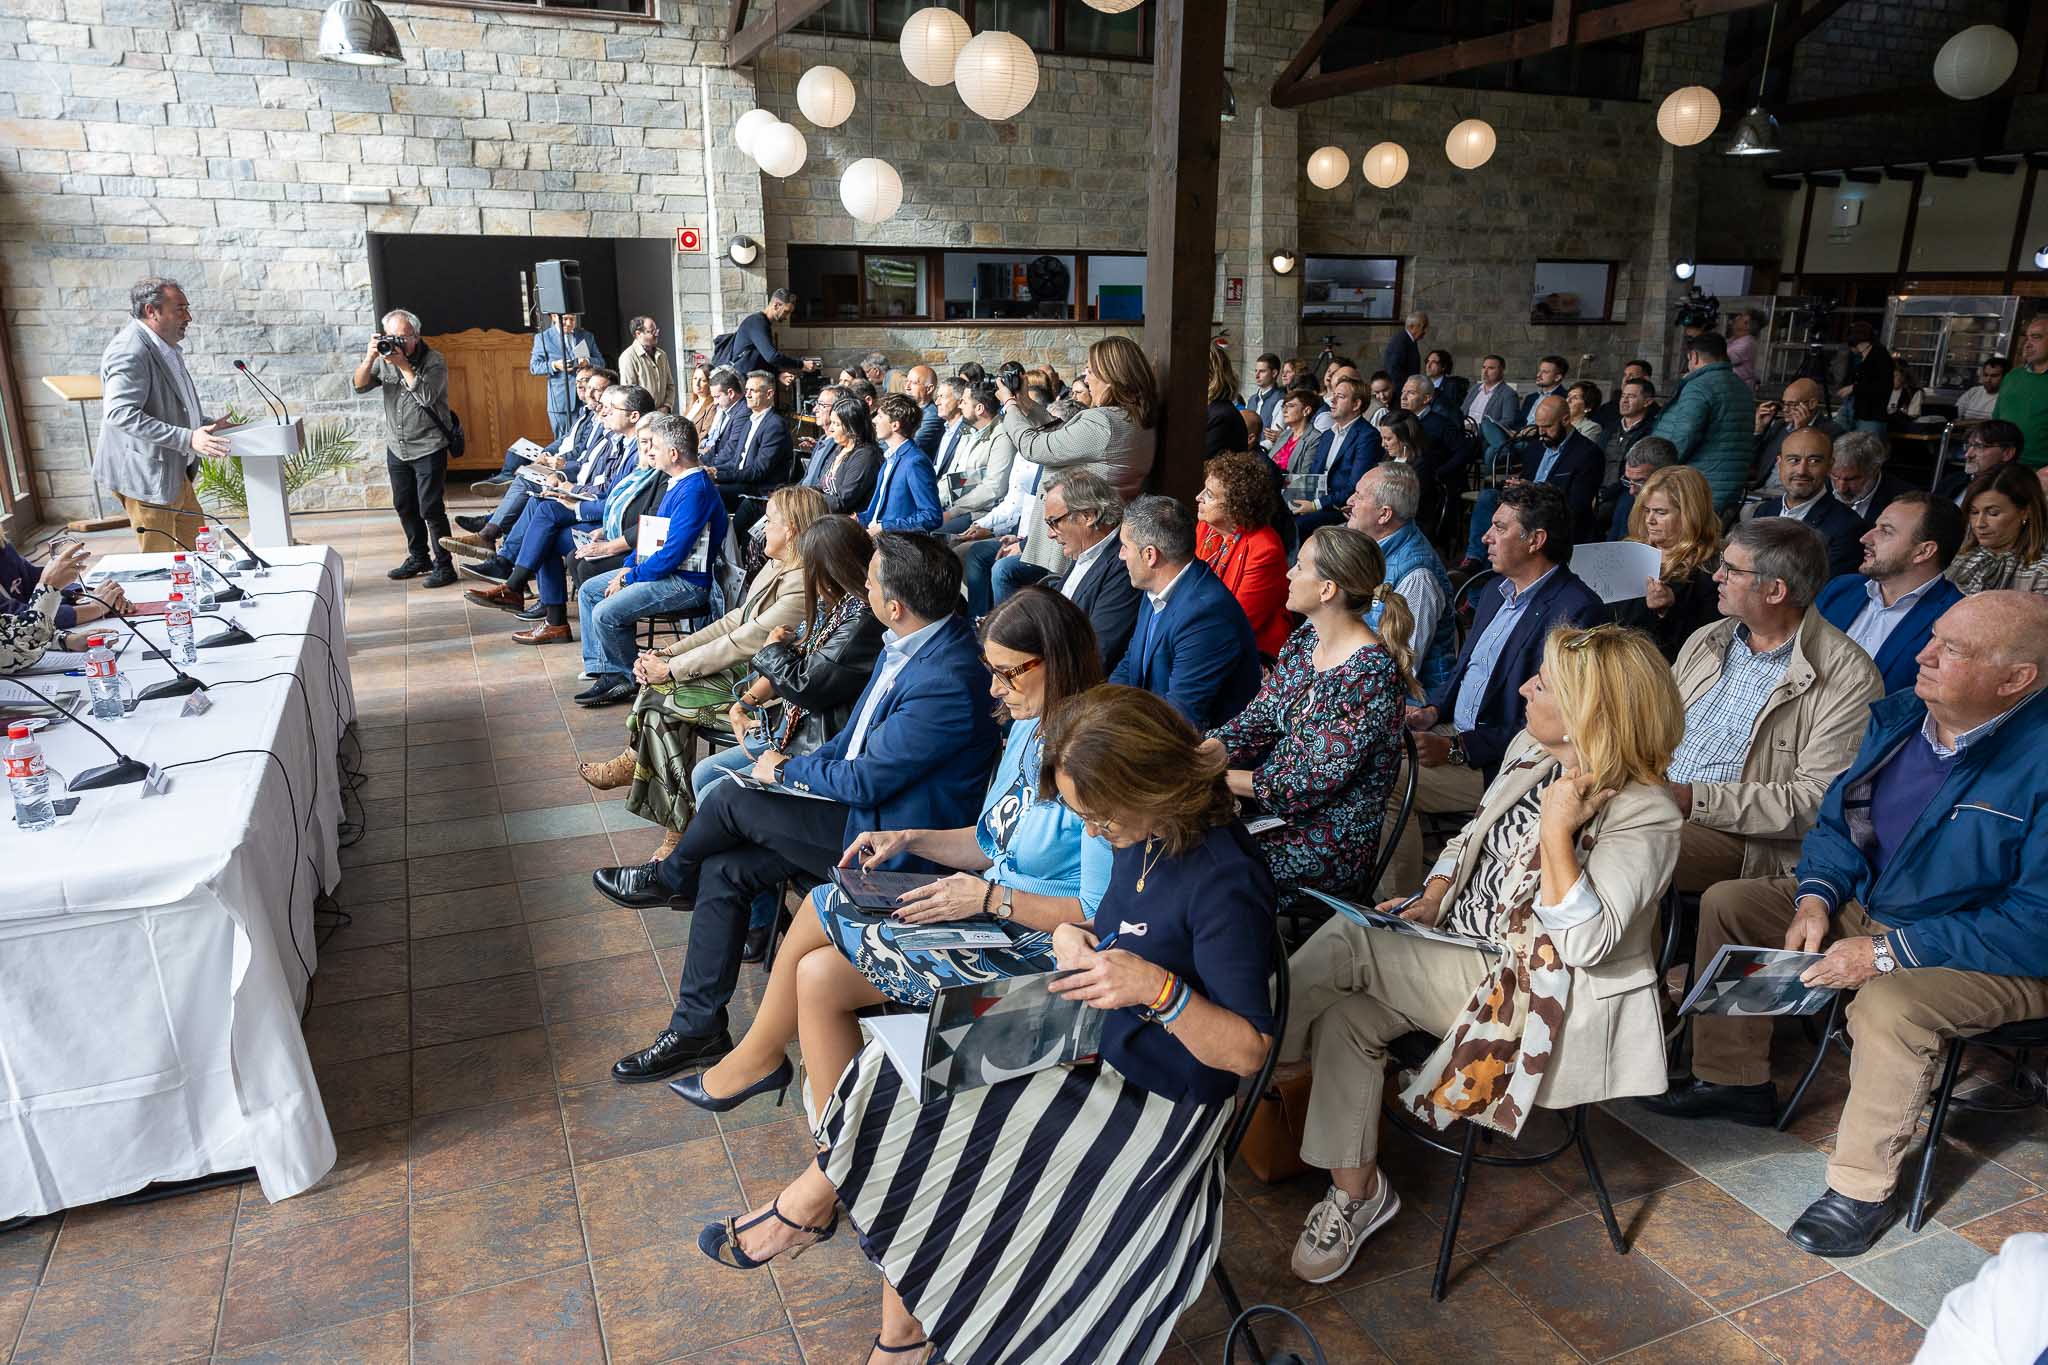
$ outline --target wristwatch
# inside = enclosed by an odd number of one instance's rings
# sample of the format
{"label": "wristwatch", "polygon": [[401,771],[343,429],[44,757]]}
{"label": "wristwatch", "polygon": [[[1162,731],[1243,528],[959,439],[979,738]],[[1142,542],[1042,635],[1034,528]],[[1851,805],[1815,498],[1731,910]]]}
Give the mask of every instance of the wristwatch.
{"label": "wristwatch", "polygon": [[1888,935],[1878,935],[1873,938],[1873,965],[1880,975],[1892,973],[1898,966],[1888,941]]}
{"label": "wristwatch", "polygon": [[1446,758],[1448,765],[1459,767],[1470,767],[1469,761],[1462,736],[1453,736],[1450,742]]}
{"label": "wristwatch", "polygon": [[1014,911],[1013,900],[1014,888],[1006,884],[1002,888],[1000,900],[993,909],[992,913],[998,920],[1009,921],[1013,919]]}

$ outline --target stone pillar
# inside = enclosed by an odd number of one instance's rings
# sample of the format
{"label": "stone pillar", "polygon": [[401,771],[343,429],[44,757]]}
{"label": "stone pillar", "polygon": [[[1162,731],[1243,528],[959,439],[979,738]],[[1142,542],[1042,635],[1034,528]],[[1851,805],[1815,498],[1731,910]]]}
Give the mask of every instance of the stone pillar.
{"label": "stone pillar", "polygon": [[[1243,314],[1241,378],[1248,386],[1252,359],[1268,350],[1286,357],[1297,350],[1300,338],[1300,264],[1288,276],[1275,273],[1270,262],[1277,251],[1300,254],[1298,194],[1301,160],[1298,144],[1298,116],[1261,104],[1248,112],[1252,124],[1247,275]],[[1246,118],[1246,93],[1239,91],[1240,118]]]}
{"label": "stone pillar", "polygon": [[[762,171],[732,140],[732,125],[742,113],[757,106],[752,72],[709,66],[697,68],[702,128],[700,158],[707,207],[705,255],[677,258],[676,301],[680,337],[679,350],[710,351],[713,336],[732,330],[743,317],[760,309],[771,289],[786,282],[786,243],[776,242],[771,252],[765,227]],[[737,267],[726,253],[727,242],[743,233],[762,245],[752,266]]]}

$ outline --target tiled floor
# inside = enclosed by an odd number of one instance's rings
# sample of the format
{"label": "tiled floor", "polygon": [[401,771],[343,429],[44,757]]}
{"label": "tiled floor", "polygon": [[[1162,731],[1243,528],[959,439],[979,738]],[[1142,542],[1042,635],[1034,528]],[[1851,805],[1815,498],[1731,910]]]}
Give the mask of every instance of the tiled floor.
{"label": "tiled floor", "polygon": [[[354,919],[323,948],[306,1032],[342,1159],[318,1189],[273,1207],[252,1183],[136,1206],[81,1209],[0,1237],[0,1361],[542,1361],[860,1362],[875,1324],[879,1282],[847,1238],[756,1276],[711,1266],[693,1246],[698,1224],[764,1198],[805,1159],[800,1112],[759,1101],[713,1119],[656,1087],[614,1086],[606,1067],[665,1022],[686,926],[678,915],[618,911],[589,890],[592,865],[643,858],[659,837],[575,779],[574,761],[618,751],[625,713],[574,708],[576,650],[514,645],[509,617],[382,577],[401,549],[388,514],[302,517],[301,538],[339,544],[351,562],[350,626],[370,832],[348,852],[338,898]],[[1874,1254],[1846,1267],[1802,1255],[1779,1232],[1816,1192],[1844,1078],[1828,1072],[1793,1135],[1716,1125],[1658,1124],[1626,1105],[1597,1123],[1598,1150],[1633,1252],[1611,1252],[1576,1165],[1481,1172],[1468,1202],[1449,1301],[1426,1296],[1450,1163],[1396,1140],[1386,1166],[1408,1203],[1343,1280],[1317,1290],[1286,1274],[1286,1249],[1321,1183],[1233,1180],[1224,1253],[1242,1293],[1297,1308],[1334,1360],[1906,1361],[1943,1295],[2013,1231],[2048,1231],[2048,1116],[1958,1115],[1940,1169],[1935,1220],[1916,1238],[1895,1230]],[[1218,1361],[1224,1319],[1212,1293],[1183,1320],[1175,1365]],[[761,974],[748,968],[738,1012],[743,1025]],[[1788,1072],[1803,1055],[1795,1033],[1780,1052]]]}

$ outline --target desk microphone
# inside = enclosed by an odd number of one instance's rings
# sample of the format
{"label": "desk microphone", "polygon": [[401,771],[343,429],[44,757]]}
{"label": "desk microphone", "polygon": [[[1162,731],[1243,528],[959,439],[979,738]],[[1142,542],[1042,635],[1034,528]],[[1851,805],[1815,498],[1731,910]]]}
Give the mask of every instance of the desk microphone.
{"label": "desk microphone", "polygon": [[214,635],[197,643],[196,648],[202,649],[232,646],[253,643],[256,638],[244,629],[233,616],[223,615],[218,618],[224,622],[225,628]]}
{"label": "desk microphone", "polygon": [[[247,594],[238,586],[229,581],[225,574],[215,568],[189,544],[177,536],[173,530],[165,529],[159,532],[193,557],[199,567],[194,572],[210,572],[224,587],[215,593],[217,601],[226,602],[242,600]],[[135,500],[148,507],[191,515],[190,509],[140,500]]]}
{"label": "desk microphone", "polygon": [[113,607],[103,599],[91,594],[86,595],[107,609],[109,614],[122,621],[153,655],[171,669],[175,677],[151,685],[137,694],[137,702],[186,695],[196,691],[206,690],[206,684],[184,672],[166,652],[155,645],[143,632],[136,621]]}
{"label": "desk microphone", "polygon": [[67,715],[95,738],[115,756],[115,762],[86,770],[67,782],[67,789],[73,792],[111,787],[144,780],[148,776],[149,766],[128,756],[111,743],[104,735],[79,715],[68,712],[53,699],[17,677],[10,677],[9,681],[17,684],[61,713]]}
{"label": "desk microphone", "polygon": [[261,577],[274,567],[251,547],[232,527],[223,522],[218,529],[231,537],[244,553],[245,558],[233,565],[238,571],[253,569],[258,571],[257,576]]}

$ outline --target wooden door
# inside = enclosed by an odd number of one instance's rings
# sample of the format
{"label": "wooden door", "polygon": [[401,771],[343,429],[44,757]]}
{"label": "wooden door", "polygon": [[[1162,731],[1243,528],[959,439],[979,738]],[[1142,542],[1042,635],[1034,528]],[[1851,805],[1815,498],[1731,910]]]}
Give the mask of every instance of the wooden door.
{"label": "wooden door", "polygon": [[527,372],[533,342],[531,334],[494,330],[473,329],[426,338],[443,356],[449,369],[449,403],[462,420],[467,440],[466,454],[450,467],[459,470],[496,470],[501,466],[506,449],[520,436],[545,444],[553,439],[547,416],[546,381]]}

